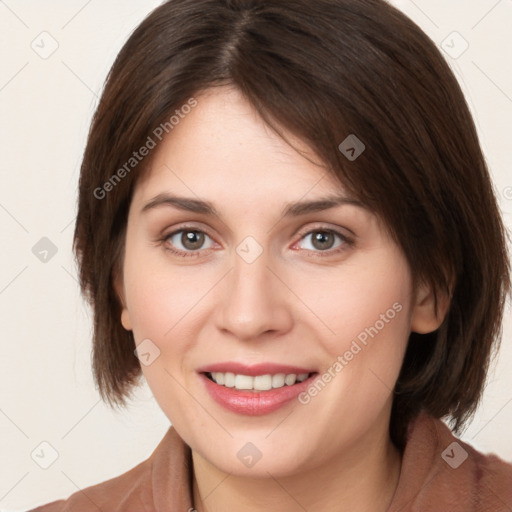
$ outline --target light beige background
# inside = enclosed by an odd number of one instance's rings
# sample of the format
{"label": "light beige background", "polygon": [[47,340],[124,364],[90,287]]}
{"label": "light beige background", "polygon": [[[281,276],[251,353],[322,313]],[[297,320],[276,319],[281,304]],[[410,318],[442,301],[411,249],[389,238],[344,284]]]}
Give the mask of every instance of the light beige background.
{"label": "light beige background", "polygon": [[[132,30],[160,1],[95,0],[47,1],[0,0],[1,65],[0,70],[0,237],[0,332],[2,337],[0,379],[0,511],[21,511],[67,495],[87,486],[121,474],[148,457],[170,425],[146,386],[140,389],[137,398],[124,413],[114,413],[101,402],[92,382],[90,363],[91,339],[91,315],[80,298],[71,248],[79,166],[89,123],[105,78],[116,55]],[[399,0],[392,2],[418,23],[439,46],[452,66],[470,102],[507,225],[511,226],[512,196],[512,2],[508,0],[453,1],[433,0]],[[462,438],[484,452],[494,452],[512,462],[512,324],[508,308],[501,354],[489,381],[482,407]],[[51,240],[58,252],[44,263],[32,253],[32,248],[43,236]],[[49,462],[52,450],[41,442],[48,442],[59,454],[49,469],[42,469],[31,456],[35,449],[39,463]],[[58,48],[50,57],[44,54],[58,44]]]}

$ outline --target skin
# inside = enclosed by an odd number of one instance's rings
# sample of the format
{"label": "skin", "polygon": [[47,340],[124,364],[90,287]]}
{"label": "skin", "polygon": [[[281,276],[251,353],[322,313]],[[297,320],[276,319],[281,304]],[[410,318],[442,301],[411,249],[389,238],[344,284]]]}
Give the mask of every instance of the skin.
{"label": "skin", "polygon": [[[286,203],[317,199],[334,193],[348,196],[306,145],[289,134],[289,139],[316,163],[304,158],[267,127],[237,90],[224,86],[197,96],[198,104],[159,145],[150,170],[137,182],[129,213],[122,275],[115,285],[123,305],[121,321],[125,329],[132,330],[137,345],[148,337],[161,353],[149,366],[141,365],[145,377],[159,405],[192,451],[194,508],[199,512],[232,510],[257,511],[386,511],[399,479],[401,457],[388,435],[393,390],[411,331],[430,332],[440,326],[446,307],[435,317],[432,290],[421,286],[414,291],[408,262],[378,218],[364,207],[350,204],[286,219],[281,214]],[[350,348],[352,341],[397,302],[402,308],[313,399],[304,405],[295,400],[269,414],[252,418],[229,411],[212,401],[195,369],[216,362],[232,360],[252,364],[267,362],[290,364],[325,372]],[[166,205],[140,211],[151,199],[165,193],[212,201],[220,216],[188,212]],[[247,236],[252,236],[263,252],[249,264],[235,250]],[[254,467],[245,467],[236,454],[249,441],[263,454]],[[180,234],[164,238],[184,226],[207,234],[194,245]],[[322,244],[314,243],[313,234],[331,229],[350,239],[351,243],[333,235]],[[169,248],[188,252],[187,256],[173,254]]]}

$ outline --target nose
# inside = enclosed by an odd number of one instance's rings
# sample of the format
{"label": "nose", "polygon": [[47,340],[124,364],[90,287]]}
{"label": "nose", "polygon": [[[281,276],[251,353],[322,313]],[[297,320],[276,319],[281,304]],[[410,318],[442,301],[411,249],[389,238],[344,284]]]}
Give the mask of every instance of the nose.
{"label": "nose", "polygon": [[294,294],[286,287],[286,279],[274,268],[265,251],[255,260],[250,263],[238,254],[234,254],[232,270],[225,276],[223,285],[220,290],[220,298],[215,316],[217,327],[225,333],[229,333],[238,340],[249,341],[261,338],[263,334],[276,336],[290,330],[293,322],[291,306]]}

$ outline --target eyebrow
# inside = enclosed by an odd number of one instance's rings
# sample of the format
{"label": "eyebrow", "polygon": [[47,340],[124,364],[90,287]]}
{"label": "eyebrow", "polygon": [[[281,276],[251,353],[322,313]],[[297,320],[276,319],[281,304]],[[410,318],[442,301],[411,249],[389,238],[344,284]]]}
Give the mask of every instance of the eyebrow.
{"label": "eyebrow", "polygon": [[[208,201],[187,197],[171,195],[166,193],[160,193],[143,206],[141,213],[160,207],[169,206],[185,211],[195,213],[221,217],[219,213],[212,203]],[[364,204],[360,201],[340,195],[331,195],[308,201],[300,201],[286,204],[282,213],[282,217],[296,217],[310,213],[314,213],[330,209],[338,206],[347,204],[364,208]]]}

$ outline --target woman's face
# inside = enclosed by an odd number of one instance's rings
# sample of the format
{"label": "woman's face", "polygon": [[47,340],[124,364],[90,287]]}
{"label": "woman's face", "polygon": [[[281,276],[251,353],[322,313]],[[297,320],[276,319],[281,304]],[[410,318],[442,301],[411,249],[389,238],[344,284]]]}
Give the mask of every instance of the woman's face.
{"label": "woman's face", "polygon": [[[129,212],[122,283],[118,287],[124,303],[122,326],[133,331],[143,372],[159,405],[182,437],[197,454],[225,472],[255,476],[284,475],[325,463],[329,458],[343,456],[356,460],[360,451],[387,439],[392,390],[398,375],[410,330],[423,330],[427,321],[422,297],[413,297],[410,271],[403,254],[374,215],[349,197],[325,169],[308,161],[270,131],[238,92],[222,87],[197,98],[198,102],[154,151],[158,151],[150,172],[138,182]],[[336,196],[346,198],[333,207],[316,202]]]}

